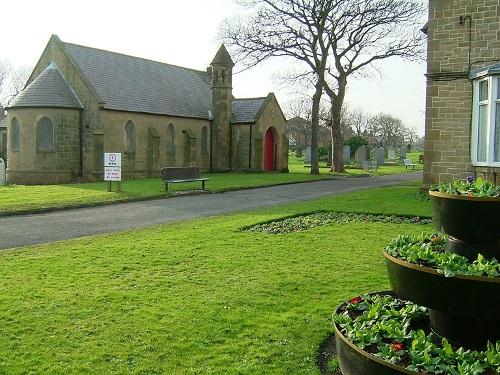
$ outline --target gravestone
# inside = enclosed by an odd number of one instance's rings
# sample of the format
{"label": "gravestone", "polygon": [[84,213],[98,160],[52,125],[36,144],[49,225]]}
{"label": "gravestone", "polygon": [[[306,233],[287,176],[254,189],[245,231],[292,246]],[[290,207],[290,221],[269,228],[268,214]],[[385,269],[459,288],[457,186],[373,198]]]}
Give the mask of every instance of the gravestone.
{"label": "gravestone", "polygon": [[400,159],[406,159],[407,149],[407,147],[406,146],[402,146],[400,149]]}
{"label": "gravestone", "polygon": [[362,162],[367,160],[367,148],[365,145],[361,145],[356,151],[355,154],[355,159],[358,164],[362,164]]}
{"label": "gravestone", "polygon": [[377,165],[384,165],[385,163],[385,149],[382,147],[378,147],[376,150],[376,157]]}
{"label": "gravestone", "polygon": [[0,158],[0,185],[5,185],[6,183],[6,182],[5,163],[3,159]]}
{"label": "gravestone", "polygon": [[349,145],[345,145],[343,148],[343,159],[344,163],[349,163],[350,161],[350,152],[351,150]]}
{"label": "gravestone", "polygon": [[311,148],[312,147],[308,146],[305,151],[304,164],[311,164]]}
{"label": "gravestone", "polygon": [[396,156],[396,152],[394,148],[392,147],[391,146],[388,150],[388,159],[392,161],[395,160]]}

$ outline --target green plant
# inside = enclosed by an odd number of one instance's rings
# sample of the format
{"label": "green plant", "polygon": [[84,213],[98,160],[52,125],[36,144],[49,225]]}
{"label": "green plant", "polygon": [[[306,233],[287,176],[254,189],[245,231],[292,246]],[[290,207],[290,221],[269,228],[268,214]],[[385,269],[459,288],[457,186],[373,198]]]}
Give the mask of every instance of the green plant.
{"label": "green plant", "polygon": [[411,217],[396,215],[383,215],[360,213],[336,212],[318,212],[309,214],[290,217],[259,224],[243,229],[252,232],[259,232],[269,234],[283,234],[296,232],[310,229],[324,225],[331,224],[349,223],[358,222],[379,222],[399,224],[418,224],[422,225],[429,224],[433,221],[427,218],[423,218],[416,216]]}
{"label": "green plant", "polygon": [[355,151],[360,147],[363,145],[368,145],[368,140],[365,138],[359,135],[355,135],[345,141],[344,144],[350,146],[351,155],[354,155]]}
{"label": "green plant", "polygon": [[474,176],[470,176],[464,180],[456,180],[450,183],[441,183],[436,187],[430,190],[456,195],[468,196],[473,197],[500,197],[500,186],[492,184],[492,183],[481,178],[474,179]]}
{"label": "green plant", "polygon": [[472,263],[465,257],[446,251],[446,236],[441,234],[434,234],[430,236],[426,235],[413,236],[407,235],[401,235],[389,243],[385,250],[390,255],[414,264],[418,264],[434,268],[441,272],[447,277],[452,277],[458,274],[465,275],[493,277],[500,277],[500,264],[495,258],[487,259],[480,254]]}
{"label": "green plant", "polygon": [[405,367],[410,370],[430,374],[452,374],[456,375],[475,374],[480,374],[486,371],[500,371],[500,341],[489,343],[485,351],[473,351],[460,348],[454,349],[445,338],[440,339],[431,332],[429,333],[422,329],[414,328],[421,326],[427,315],[427,309],[407,301],[401,300],[390,295],[377,294],[373,295],[365,295],[353,298],[346,302],[333,317],[334,322],[347,339],[359,347],[391,363],[399,365],[410,363]]}

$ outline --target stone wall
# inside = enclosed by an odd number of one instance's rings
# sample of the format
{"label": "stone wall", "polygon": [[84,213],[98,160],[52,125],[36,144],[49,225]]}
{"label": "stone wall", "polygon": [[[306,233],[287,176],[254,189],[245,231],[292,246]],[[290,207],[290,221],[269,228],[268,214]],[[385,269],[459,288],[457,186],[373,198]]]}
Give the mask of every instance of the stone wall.
{"label": "stone wall", "polygon": [[5,128],[0,128],[0,158],[4,159],[5,162],[7,158],[7,129]]}
{"label": "stone wall", "polygon": [[95,180],[102,172],[103,159],[102,138],[102,132],[98,99],[99,98],[85,78],[80,73],[79,69],[68,56],[65,52],[63,44],[57,36],[52,36],[34,69],[28,83],[35,79],[51,62],[55,62],[66,79],[75,92],[84,107],[82,114],[83,134],[84,162],[85,177],[89,180]]}
{"label": "stone wall", "polygon": [[285,135],[285,126],[286,120],[274,95],[270,94],[266,100],[258,116],[255,129],[255,145],[253,158],[258,165],[254,165],[255,169],[264,170],[264,151],[263,140],[268,128],[273,127],[275,132],[275,141],[277,146],[276,165],[277,171],[288,172],[288,140]]}
{"label": "stone wall", "polygon": [[[203,127],[207,127],[207,135],[208,151],[210,147],[210,124],[208,120],[184,118],[107,110],[102,110],[100,116],[102,122],[103,136],[103,152],[122,152],[122,174],[124,179],[131,178],[157,177],[161,167],[187,166],[194,165],[198,166],[203,170],[209,170],[209,154],[202,154],[201,133]],[[135,126],[135,133],[136,143],[134,152],[127,152],[125,138],[125,126],[128,121],[132,121]],[[167,128],[170,123],[174,126],[174,154],[167,152]]]}
{"label": "stone wall", "polygon": [[[12,140],[8,138],[8,158],[7,179],[10,184],[41,184],[64,183],[72,182],[78,179],[79,175],[80,152],[79,141],[79,111],[74,109],[45,109],[41,108],[27,109],[9,109],[7,121],[8,131],[10,135],[11,120],[16,117],[20,125],[20,151],[13,151],[11,145]],[[54,148],[50,150],[41,150],[37,148],[37,138],[36,124],[44,117],[50,118],[54,132]]]}
{"label": "stone wall", "polygon": [[[469,70],[488,65],[500,61],[500,43],[499,39],[500,21],[500,6],[497,0],[430,0],[429,9],[428,37],[426,123],[424,169],[424,185],[465,177],[476,172],[470,161],[470,147],[472,92],[472,85],[468,77]],[[490,168],[486,174],[478,172],[491,179],[495,170]]]}

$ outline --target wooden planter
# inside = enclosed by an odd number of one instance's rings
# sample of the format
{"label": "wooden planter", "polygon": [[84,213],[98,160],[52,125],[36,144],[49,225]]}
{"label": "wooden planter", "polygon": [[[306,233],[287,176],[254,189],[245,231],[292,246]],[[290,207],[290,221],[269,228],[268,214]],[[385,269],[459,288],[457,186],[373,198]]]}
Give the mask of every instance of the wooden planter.
{"label": "wooden planter", "polygon": [[429,315],[432,329],[438,334],[449,339],[453,343],[467,347],[484,348],[488,340],[493,341],[500,340],[500,326],[498,322],[500,311],[500,278],[493,278],[457,275],[453,277],[446,277],[432,268],[412,264],[385,254],[386,262],[391,289],[400,297],[431,309]]}
{"label": "wooden planter", "polygon": [[450,235],[450,240],[448,244],[449,250],[464,256],[472,260],[476,258],[479,252],[488,258],[493,257],[500,258],[500,233],[498,219],[500,216],[500,198],[490,198],[470,197],[450,194],[433,191],[429,191],[433,209],[433,216],[436,229]]}

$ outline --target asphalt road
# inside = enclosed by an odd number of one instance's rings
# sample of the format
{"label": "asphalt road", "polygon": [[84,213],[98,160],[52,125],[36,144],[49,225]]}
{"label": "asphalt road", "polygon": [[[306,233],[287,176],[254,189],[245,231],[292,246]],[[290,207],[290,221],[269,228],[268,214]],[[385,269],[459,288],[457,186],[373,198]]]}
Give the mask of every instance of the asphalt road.
{"label": "asphalt road", "polygon": [[146,201],[115,204],[103,206],[49,212],[45,213],[0,218],[0,249],[4,249],[51,242],[62,240],[149,226],[157,224],[187,220],[195,218],[206,217],[264,207],[309,200],[369,188],[396,185],[404,181],[422,179],[422,172],[374,177],[354,178],[342,178],[312,182],[235,191],[217,194],[192,195]]}

